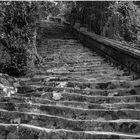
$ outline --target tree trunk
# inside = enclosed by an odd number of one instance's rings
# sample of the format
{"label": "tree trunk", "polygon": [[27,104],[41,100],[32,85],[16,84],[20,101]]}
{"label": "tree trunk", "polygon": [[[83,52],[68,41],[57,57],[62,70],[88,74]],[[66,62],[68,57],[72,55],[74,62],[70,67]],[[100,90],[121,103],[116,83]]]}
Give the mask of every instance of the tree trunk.
{"label": "tree trunk", "polygon": [[30,46],[28,50],[28,56],[29,54],[27,65],[30,71],[33,71],[35,67],[35,64],[41,62],[42,61],[42,57],[38,54],[36,46],[36,42],[37,32],[37,28],[35,28],[33,32],[33,38],[32,36],[30,43],[29,41],[29,46]]}

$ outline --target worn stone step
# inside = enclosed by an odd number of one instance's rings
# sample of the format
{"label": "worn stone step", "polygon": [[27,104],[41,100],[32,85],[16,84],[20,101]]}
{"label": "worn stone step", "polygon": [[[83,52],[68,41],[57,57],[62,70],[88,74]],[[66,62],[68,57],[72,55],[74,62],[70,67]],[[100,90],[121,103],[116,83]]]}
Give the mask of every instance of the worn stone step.
{"label": "worn stone step", "polygon": [[[51,44],[52,42],[53,41],[53,45],[50,45],[53,47],[51,48],[47,48],[49,47],[43,48],[43,49],[47,50],[44,52],[40,50],[40,54],[44,54],[46,53],[49,55],[45,57],[51,57],[50,53],[52,52],[54,55],[58,53],[56,52],[61,52],[65,53],[65,56],[70,55],[70,56],[74,54],[83,55],[87,56],[88,55],[90,57],[92,55],[90,51],[89,50],[89,49],[83,47],[85,46],[83,46],[74,40],[76,42],[70,43],[72,42],[68,42],[71,40],[66,40],[60,39],[62,40],[58,39],[60,40],[54,40],[52,38],[51,42],[49,39],[49,44]],[[97,57],[95,58],[102,58],[95,52],[93,52],[93,55]],[[41,44],[43,45],[47,44],[45,43]],[[61,45],[61,49],[60,46],[57,45]]]}
{"label": "worn stone step", "polygon": [[[94,57],[92,56],[92,57],[87,56],[87,59],[86,56],[81,57],[80,55],[79,58],[78,57],[73,57],[78,59],[73,59],[71,58],[71,59],[68,59],[68,57],[70,57],[74,55],[74,53],[72,53],[72,55],[67,55],[67,53],[65,53],[65,56],[59,56],[60,58],[62,57],[63,58],[63,60],[66,60],[67,61],[67,63],[70,63],[71,64],[72,63],[73,64],[73,63],[83,63],[83,62],[87,62],[88,63],[88,62],[94,62],[97,63],[97,62],[102,62],[106,60],[100,57],[95,57],[95,56]],[[53,56],[48,58],[54,58],[55,59],[56,56]],[[59,52],[58,52],[59,53]],[[61,52],[60,53],[61,53]],[[87,54],[88,55],[88,54]],[[65,59],[64,59],[65,58]],[[80,60],[79,60],[80,59]]]}
{"label": "worn stone step", "polygon": [[[43,83],[40,82],[40,84],[38,82],[37,86],[38,85],[42,86],[41,85],[55,87],[65,87],[84,89],[92,89],[90,90],[95,89],[109,89],[124,88],[130,88],[134,86],[131,86],[131,83],[133,82],[127,81],[121,81],[117,80],[119,81],[114,80],[116,81],[101,82],[103,83],[99,82],[91,82],[93,83],[89,82],[91,83],[87,82],[86,83],[80,82],[69,82],[71,81],[65,82],[43,82],[45,83],[41,82]],[[28,85],[30,85],[29,83]]]}
{"label": "worn stone step", "polygon": [[51,81],[67,81],[76,82],[74,81],[83,82],[98,82],[96,81],[101,82],[116,81],[120,80],[121,81],[128,81],[133,80],[133,76],[126,76],[116,77],[118,76],[110,77],[93,77],[92,75],[86,76],[63,76],[55,75],[51,76],[49,75],[45,75],[41,74],[43,75],[34,75],[34,76],[30,78],[26,77],[28,78],[24,77],[26,78],[19,78],[19,81],[24,82],[32,81],[33,82]]}
{"label": "worn stone step", "polygon": [[37,97],[53,100],[54,100],[55,96],[61,98],[58,100],[63,101],[78,101],[82,102],[99,103],[110,103],[127,102],[139,102],[140,100],[140,96],[138,95],[121,96],[93,96],[74,93],[61,92],[57,92],[53,91],[55,92],[31,92],[25,93],[21,94],[23,93],[16,94],[16,96],[29,97],[33,97],[31,96]]}
{"label": "worn stone step", "polygon": [[[70,60],[66,57],[67,58],[62,58],[60,61],[60,62],[65,63],[72,65],[76,65],[74,64],[79,65],[80,65],[84,63],[87,63],[87,65],[90,64],[101,64],[105,61],[103,60],[98,60],[100,59],[96,60],[97,59],[89,60],[89,59],[81,61],[77,60],[73,58],[75,60]],[[49,63],[55,63],[56,58],[53,59],[53,57],[51,61],[49,58]],[[45,60],[48,61],[48,59]],[[47,61],[47,63],[48,63],[48,62]],[[45,64],[46,64],[46,63],[45,62]]]}
{"label": "worn stone step", "polygon": [[81,70],[76,70],[72,69],[70,70],[64,69],[66,70],[56,69],[51,69],[47,70],[47,72],[60,73],[75,73],[73,74],[77,73],[77,74],[81,73],[85,73],[90,74],[90,73],[97,74],[101,74],[99,73],[106,74],[115,73],[115,71],[117,75],[118,74],[124,75],[124,72],[122,71],[118,72],[118,71],[114,69],[115,70],[109,70],[101,69],[103,70],[96,69],[98,70],[93,69]]}
{"label": "worn stone step", "polygon": [[[58,61],[60,62],[47,62],[43,64],[46,65],[54,67],[61,67],[65,65],[66,64],[70,66],[71,67],[75,67],[78,66],[76,67],[87,66],[101,66],[101,63],[100,62],[94,63],[96,62],[85,63],[87,62],[79,63],[66,63],[62,62]],[[107,66],[107,64],[102,64],[102,66]]]}
{"label": "worn stone step", "polygon": [[89,75],[81,75],[83,76],[79,75],[79,76],[76,75],[72,77],[82,77],[86,79],[87,79],[91,80],[89,79],[94,80],[92,79],[96,80],[94,79],[101,81],[99,82],[106,80],[104,79],[109,80],[127,80],[125,81],[129,80],[133,80],[134,78],[134,76],[133,75],[127,76],[125,76],[121,75],[123,76],[117,75],[110,75],[106,74],[105,76],[105,74],[101,74],[101,76],[97,76],[93,74]]}
{"label": "worn stone step", "polygon": [[57,76],[61,76],[59,75],[64,76],[91,76],[92,74],[92,77],[100,78],[103,77],[116,77],[114,76],[119,77],[123,76],[123,73],[116,73],[112,71],[113,72],[106,73],[102,72],[98,73],[90,72],[91,71],[87,72],[64,72],[66,73],[62,72],[52,72],[40,71],[42,72],[39,71],[37,72],[35,73],[39,75],[40,75],[44,74],[42,75],[46,74],[44,75]]}
{"label": "worn stone step", "polygon": [[18,123],[24,123],[42,127],[54,129],[66,129],[76,131],[101,131],[118,132],[128,134],[134,134],[139,135],[140,133],[140,121],[138,120],[125,119],[113,120],[106,121],[106,120],[100,118],[97,120],[79,120],[67,119],[62,117],[58,117],[51,115],[42,114],[38,113],[29,113],[13,111],[9,111],[1,110],[0,113],[0,122],[6,123],[15,122],[18,120]]}
{"label": "worn stone step", "polygon": [[10,97],[2,97],[0,98],[0,102],[5,103],[5,102],[16,103],[23,103],[36,104],[51,105],[62,106],[78,108],[89,109],[106,109],[110,110],[117,109],[140,109],[140,103],[138,102],[124,102],[120,103],[122,102],[114,103],[104,103],[100,104],[96,103],[83,102],[77,101],[59,101],[46,99],[35,97],[26,97],[16,96],[12,96]]}
{"label": "worn stone step", "polygon": [[[115,68],[109,65],[88,65],[74,66],[70,66],[70,65],[65,63],[65,64],[61,66],[57,65],[60,67],[64,67],[63,66],[68,68],[69,69],[73,69],[71,68],[79,70],[80,69],[85,69],[89,68],[97,70],[95,69],[104,69],[102,68],[107,69],[115,69]],[[47,65],[43,65],[40,67],[40,66],[36,68],[41,68],[47,69],[48,67],[52,67],[52,68],[56,66],[53,66],[53,63],[51,63]],[[55,63],[56,65],[59,63]]]}
{"label": "worn stone step", "polygon": [[[134,87],[136,88],[123,88],[107,89],[92,89],[88,88],[82,89],[75,87],[76,88],[67,87],[63,87],[59,86],[55,87],[51,86],[46,86],[42,84],[43,85],[23,85],[19,87],[18,88],[18,93],[24,93],[33,92],[36,94],[38,94],[40,95],[45,92],[55,92],[53,91],[64,93],[73,93],[86,95],[97,96],[118,96],[135,95],[139,95],[140,91],[140,90],[139,86],[138,88]],[[35,92],[37,91],[37,93],[36,93]]]}
{"label": "worn stone step", "polygon": [[[116,68],[112,67],[105,66],[107,67],[103,66],[105,67],[100,66],[96,67],[97,66],[92,66],[88,67],[90,66],[84,67],[69,67],[68,69],[68,66],[62,66],[64,67],[60,67],[56,68],[56,70],[60,70],[65,72],[66,71],[75,71],[73,72],[80,71],[95,71],[95,72],[99,70],[99,71],[103,72],[101,71],[109,71],[118,70]],[[50,68],[47,66],[45,67],[41,67],[37,68],[40,69],[45,70]]]}
{"label": "worn stone step", "polygon": [[113,71],[103,70],[99,71],[101,70],[93,71],[95,70],[82,71],[78,71],[68,70],[70,71],[67,70],[63,71],[54,69],[50,69],[46,71],[36,71],[36,74],[40,74],[53,75],[77,75],[75,76],[79,75],[83,76],[81,75],[89,75],[93,74],[91,75],[96,77],[99,76],[99,77],[102,76],[106,77],[106,74],[108,76],[112,76],[110,75],[115,76],[124,76],[125,73],[121,72],[115,72],[115,70]]}
{"label": "worn stone step", "polygon": [[9,138],[18,139],[29,139],[27,138],[36,139],[129,139],[140,138],[140,135],[130,135],[122,133],[113,132],[99,131],[84,131],[86,132],[80,131],[75,131],[63,129],[52,129],[34,126],[35,125],[21,124],[7,124],[1,123],[0,126],[0,137],[3,139],[11,139]]}
{"label": "worn stone step", "polygon": [[[72,62],[76,63],[79,62],[77,63],[86,62],[92,62],[90,61],[94,62],[95,60],[95,62],[102,61],[106,61],[106,59],[105,58],[97,57],[96,58],[95,54],[92,54],[92,56],[88,56],[91,54],[83,55],[82,56],[80,52],[78,56],[77,54],[75,55],[74,56],[75,53],[74,52],[70,54],[70,53],[65,52],[65,56],[61,55],[63,56],[59,56],[59,53],[63,53],[60,51],[58,53],[58,50],[55,54],[54,51],[50,56],[48,55],[43,58],[46,60],[50,60],[50,62],[54,60],[56,60],[57,57],[63,60],[68,62],[69,64],[69,62],[72,63]],[[56,49],[55,47],[54,49]]]}
{"label": "worn stone step", "polygon": [[108,82],[114,82],[121,81],[119,82],[124,82],[127,80],[119,79],[121,80],[117,79],[103,79],[105,80],[101,79],[94,79],[94,78],[90,80],[90,79],[74,77],[64,76],[60,77],[62,76],[58,76],[54,77],[56,76],[52,76],[40,75],[42,76],[38,75],[33,76],[35,77],[29,78],[20,78],[19,81],[21,84],[21,85],[23,84],[27,85],[25,84],[27,83],[31,85],[32,84],[34,85],[35,83],[38,84],[36,83],[40,84],[40,82],[63,82],[67,81],[72,82],[76,83],[74,82],[81,83],[92,83],[90,84],[94,83],[101,82],[103,83]]}
{"label": "worn stone step", "polygon": [[[78,65],[69,64],[65,62],[62,64],[61,62],[60,64],[58,63],[52,64],[54,63],[47,64],[42,63],[44,64],[39,68],[43,68],[50,69],[48,68],[53,68],[57,67],[55,68],[65,67],[66,65],[67,69],[69,66],[69,70],[71,68],[81,69],[79,68],[86,68],[84,67],[88,68],[91,67],[92,68],[97,67],[97,69],[101,67],[107,67],[107,65],[102,65],[98,63],[94,64],[96,63],[92,64],[89,64],[85,63]],[[112,67],[111,65],[110,67]],[[96,71],[96,68],[95,69]]]}
{"label": "worn stone step", "polygon": [[[104,81],[100,82],[87,82],[89,81],[85,82],[73,81],[69,81],[65,79],[60,79],[59,81],[59,78],[53,79],[46,78],[46,80],[43,80],[38,82],[34,81],[30,81],[20,82],[21,86],[28,86],[26,85],[30,86],[34,85],[35,87],[35,85],[42,86],[40,85],[55,87],[75,88],[84,89],[104,89],[102,90],[108,89],[129,88],[133,88],[132,82],[131,81],[117,80]],[[63,81],[60,81],[61,80]],[[67,81],[64,81],[65,80]]]}
{"label": "worn stone step", "polygon": [[74,93],[86,95],[99,96],[119,96],[134,95],[139,95],[139,88],[123,88],[107,89],[92,89],[88,88],[84,89],[74,88],[53,88],[51,91],[51,86],[50,88],[48,87],[49,89],[45,91],[49,91],[54,92],[52,91],[60,92]]}
{"label": "worn stone step", "polygon": [[131,81],[121,80],[110,80],[104,79],[104,81],[102,80],[103,81],[93,79],[93,81],[90,81],[87,79],[88,80],[84,79],[80,79],[80,78],[78,79],[70,77],[55,77],[45,76],[47,77],[34,78],[26,79],[22,79],[19,81],[21,86],[24,85],[42,85],[42,84],[44,85],[55,84],[53,85],[57,84],[67,82],[65,83],[69,86],[70,84],[71,86],[74,85],[90,85],[90,86],[98,84],[103,84],[103,85],[107,83],[117,84],[121,84],[121,87],[123,84],[127,85],[128,83],[128,86],[131,86],[131,82],[134,82],[130,80]]}
{"label": "worn stone step", "polygon": [[[140,100],[140,96],[138,95],[122,96],[89,96],[80,94],[72,93],[58,93],[61,98],[59,99],[62,101],[80,101],[84,102],[97,103],[111,103],[126,102],[139,102]],[[46,94],[44,93],[41,97],[41,98],[45,98],[52,99],[53,100],[55,92],[53,93],[49,93],[51,92],[47,93]]]}
{"label": "worn stone step", "polygon": [[0,109],[8,110],[9,111],[14,111],[34,113],[46,114],[53,115],[66,118],[77,120],[96,120],[99,118],[105,120],[109,120],[126,119],[131,119],[140,120],[139,115],[140,117],[140,110],[136,109],[117,109],[111,108],[111,104],[110,107],[104,104],[100,105],[101,106],[106,106],[105,109],[87,109],[68,107],[60,105],[58,106],[54,105],[50,105],[36,104],[31,102],[29,103],[14,103],[4,102],[0,102]]}

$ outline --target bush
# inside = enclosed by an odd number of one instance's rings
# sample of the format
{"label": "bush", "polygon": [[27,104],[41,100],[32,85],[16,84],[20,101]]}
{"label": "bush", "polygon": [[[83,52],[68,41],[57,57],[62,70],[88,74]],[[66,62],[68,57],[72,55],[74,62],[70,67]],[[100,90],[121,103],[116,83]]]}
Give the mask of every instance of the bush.
{"label": "bush", "polygon": [[121,1],[119,2],[115,2],[108,7],[108,18],[107,22],[104,27],[103,30],[102,35],[106,36],[107,37],[122,41],[125,40],[123,41],[129,42],[133,42],[137,40],[137,28],[136,30],[137,24],[137,17],[136,6],[132,3],[134,2],[125,1]]}
{"label": "bush", "polygon": [[[11,60],[11,61],[6,64],[2,64],[3,66],[3,70],[7,71],[8,74],[15,75],[15,76],[19,75],[23,75],[27,72],[28,68],[27,62],[31,56],[29,55],[28,50],[33,50],[33,47],[37,47],[32,44],[36,41],[34,41],[34,32],[36,29],[36,23],[39,18],[38,15],[38,6],[35,2],[21,1],[10,1],[6,2],[1,2],[0,5],[1,3],[0,11],[1,9],[1,14],[3,34],[3,40],[6,42],[2,44],[5,45],[5,50],[10,54]],[[32,52],[33,55],[38,52]]]}

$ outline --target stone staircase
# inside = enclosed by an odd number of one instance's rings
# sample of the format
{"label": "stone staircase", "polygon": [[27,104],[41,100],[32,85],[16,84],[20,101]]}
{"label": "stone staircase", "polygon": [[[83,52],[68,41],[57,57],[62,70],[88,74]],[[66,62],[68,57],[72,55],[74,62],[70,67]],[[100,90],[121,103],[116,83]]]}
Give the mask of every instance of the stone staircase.
{"label": "stone staircase", "polygon": [[59,25],[52,22],[43,22],[39,32],[41,41],[39,44],[38,51],[45,61],[36,67],[35,73],[31,76],[19,78],[20,83],[20,87],[18,87],[18,93],[13,95],[10,97],[0,97],[0,138],[15,138],[24,139],[28,138],[33,139],[42,139],[44,138],[51,139],[106,139],[110,138],[115,139],[120,139],[127,138],[131,139],[140,138],[140,89],[139,84],[136,85],[132,83],[139,83],[134,80],[138,75],[129,72],[120,66],[115,67],[113,63],[87,48],[72,37],[65,29],[63,25]]}

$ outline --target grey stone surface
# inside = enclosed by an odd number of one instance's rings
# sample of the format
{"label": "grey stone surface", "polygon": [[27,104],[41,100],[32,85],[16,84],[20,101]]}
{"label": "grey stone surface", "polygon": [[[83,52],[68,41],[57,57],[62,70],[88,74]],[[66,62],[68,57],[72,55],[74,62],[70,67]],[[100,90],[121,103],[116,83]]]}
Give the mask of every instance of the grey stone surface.
{"label": "grey stone surface", "polygon": [[116,66],[108,59],[101,56],[94,51],[83,45],[73,38],[62,24],[55,23],[52,21],[41,21],[38,39],[40,42],[38,49],[38,53],[43,57],[45,61],[36,66],[34,73],[14,80],[12,77],[2,75],[0,82],[4,85],[12,86],[17,88],[17,92],[8,96],[1,96],[0,101],[0,138],[35,139],[110,139],[122,139],[124,138],[129,139],[140,138],[140,94],[139,80],[134,80],[134,76],[138,78],[134,73],[128,73],[128,69],[122,69],[121,65]]}

